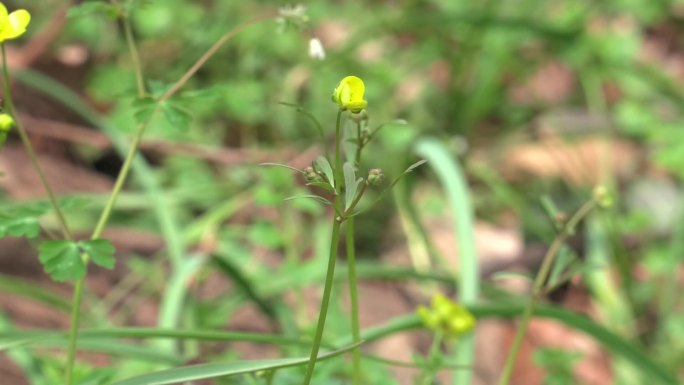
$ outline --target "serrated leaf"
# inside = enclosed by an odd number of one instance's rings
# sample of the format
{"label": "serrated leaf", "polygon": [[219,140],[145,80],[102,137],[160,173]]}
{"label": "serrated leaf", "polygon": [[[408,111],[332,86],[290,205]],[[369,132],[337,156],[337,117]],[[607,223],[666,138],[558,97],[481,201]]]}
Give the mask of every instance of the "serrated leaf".
{"label": "serrated leaf", "polygon": [[113,269],[116,261],[114,256],[116,249],[109,240],[103,239],[98,239],[94,240],[82,241],[78,243],[82,250],[89,255],[90,259],[96,264],[107,269]]}
{"label": "serrated leaf", "polygon": [[187,111],[180,107],[174,104],[167,101],[167,102],[162,103],[161,108],[163,114],[166,119],[173,127],[184,131],[188,129],[190,125],[192,119],[192,115]]}
{"label": "serrated leaf", "polygon": [[157,102],[154,98],[150,97],[146,97],[142,98],[137,98],[132,102],[132,106],[134,110],[134,118],[137,124],[146,122],[150,120],[155,111],[157,107]]}
{"label": "serrated leaf", "polygon": [[40,225],[37,217],[8,217],[0,216],[0,238],[8,236],[19,237],[34,238],[38,236],[40,232]]}
{"label": "serrated leaf", "polygon": [[86,267],[82,259],[80,249],[78,243],[65,240],[53,240],[42,242],[39,247],[39,259],[43,266],[46,273],[50,275],[52,279],[57,281],[76,280],[82,278],[86,272]]}
{"label": "serrated leaf", "polygon": [[0,238],[7,236],[34,238],[38,236],[40,232],[40,227],[39,218],[49,210],[50,206],[42,202],[40,203],[16,207],[0,211]]}
{"label": "serrated leaf", "polygon": [[323,172],[330,185],[334,190],[335,184],[334,174],[331,166],[327,158],[323,156],[319,156],[315,161],[315,165],[319,171]]}

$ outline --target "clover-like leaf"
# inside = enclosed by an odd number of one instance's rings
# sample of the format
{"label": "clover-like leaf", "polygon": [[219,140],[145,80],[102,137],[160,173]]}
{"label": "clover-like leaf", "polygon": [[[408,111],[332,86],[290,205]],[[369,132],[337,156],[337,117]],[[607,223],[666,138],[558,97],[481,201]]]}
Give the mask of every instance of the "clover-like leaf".
{"label": "clover-like leaf", "polygon": [[76,280],[82,278],[86,272],[86,266],[81,255],[81,251],[77,242],[65,240],[51,240],[42,242],[39,247],[39,259],[43,266],[45,271],[53,280],[58,281]]}
{"label": "clover-like leaf", "polygon": [[95,264],[108,269],[114,268],[115,264],[115,248],[109,240],[103,239],[96,239],[79,242],[79,246],[84,252],[88,254],[90,258]]}
{"label": "clover-like leaf", "polygon": [[83,277],[86,273],[86,264],[84,261],[84,255],[88,255],[91,260],[97,265],[110,269],[114,268],[115,260],[114,255],[115,249],[110,241],[102,239],[82,241],[56,240],[45,241],[40,244],[39,249],[39,259],[43,266],[46,273],[50,275],[53,280],[58,281],[77,280]]}
{"label": "clover-like leaf", "polygon": [[49,206],[43,203],[17,207],[0,211],[0,238],[7,236],[34,238],[38,236],[40,232],[39,218],[49,210]]}
{"label": "clover-like leaf", "polygon": [[161,104],[161,110],[163,114],[166,119],[173,127],[184,131],[188,129],[190,125],[192,118],[191,114],[186,110],[174,103],[168,102],[170,101],[166,101]]}

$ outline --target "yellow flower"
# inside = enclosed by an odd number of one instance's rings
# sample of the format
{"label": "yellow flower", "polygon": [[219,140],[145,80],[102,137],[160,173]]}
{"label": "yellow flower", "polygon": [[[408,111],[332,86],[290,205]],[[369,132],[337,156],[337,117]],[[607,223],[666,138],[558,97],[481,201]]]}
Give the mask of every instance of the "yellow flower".
{"label": "yellow flower", "polygon": [[367,101],[363,99],[365,90],[365,86],[362,80],[355,76],[347,76],[341,80],[338,86],[334,90],[332,97],[333,102],[337,103],[342,110],[349,110],[353,113],[360,113],[367,105]]}
{"label": "yellow flower", "polygon": [[420,319],[427,328],[436,332],[441,332],[445,337],[456,338],[469,333],[475,326],[476,320],[472,314],[464,307],[450,300],[442,294],[438,293],[432,299],[430,309],[420,305],[417,310]]}
{"label": "yellow flower", "polygon": [[17,10],[9,14],[4,4],[0,3],[0,43],[6,40],[13,39],[18,37],[25,33],[27,27],[30,21],[31,17],[29,12],[23,9]]}

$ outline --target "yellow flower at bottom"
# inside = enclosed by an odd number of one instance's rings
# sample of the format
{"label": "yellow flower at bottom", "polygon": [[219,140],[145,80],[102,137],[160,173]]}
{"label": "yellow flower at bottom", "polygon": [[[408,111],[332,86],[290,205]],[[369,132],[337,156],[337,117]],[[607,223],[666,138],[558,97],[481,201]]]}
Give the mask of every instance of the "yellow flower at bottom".
{"label": "yellow flower at bottom", "polygon": [[469,333],[474,327],[476,323],[475,317],[464,307],[452,301],[442,294],[439,293],[433,296],[430,309],[420,305],[417,310],[420,319],[427,328],[436,332],[441,332],[445,337],[456,338]]}
{"label": "yellow flower at bottom", "polygon": [[17,10],[9,14],[4,4],[0,3],[0,42],[4,42],[6,40],[13,39],[18,37],[25,33],[27,27],[30,21],[31,17],[29,12],[23,9]]}
{"label": "yellow flower at bottom", "polygon": [[363,99],[365,90],[364,82],[358,77],[354,76],[347,76],[341,80],[337,87],[334,90],[332,97],[333,102],[337,103],[342,110],[349,110],[353,113],[360,113],[367,105],[367,101]]}

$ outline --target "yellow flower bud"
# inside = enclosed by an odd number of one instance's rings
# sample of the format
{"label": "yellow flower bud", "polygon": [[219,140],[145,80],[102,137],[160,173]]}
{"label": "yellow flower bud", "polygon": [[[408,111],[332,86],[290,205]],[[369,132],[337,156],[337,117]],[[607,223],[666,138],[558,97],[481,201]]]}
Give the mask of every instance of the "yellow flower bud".
{"label": "yellow flower bud", "polygon": [[354,113],[360,113],[367,105],[367,101],[363,99],[365,90],[365,86],[362,80],[355,76],[347,76],[341,80],[338,86],[334,90],[332,97],[333,102],[337,103],[341,110],[348,110]]}
{"label": "yellow flower bud", "polygon": [[24,34],[31,18],[31,16],[29,12],[23,9],[17,10],[9,14],[4,4],[0,3],[0,42],[4,42],[6,40],[14,39]]}
{"label": "yellow flower bud", "polygon": [[475,317],[464,307],[452,301],[444,295],[438,293],[432,298],[431,305],[431,309],[420,306],[416,309],[421,320],[426,327],[431,330],[442,333],[445,337],[452,338],[457,338],[470,332],[474,327],[476,323]]}
{"label": "yellow flower bud", "polygon": [[0,113],[0,133],[4,133],[8,132],[14,127],[15,123],[15,122],[11,115],[4,113]]}

